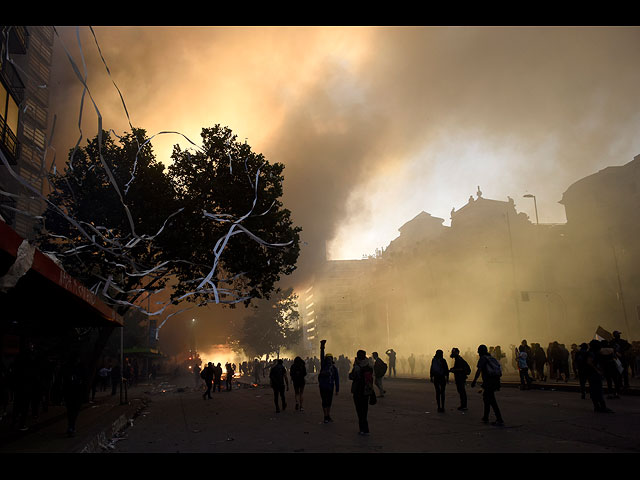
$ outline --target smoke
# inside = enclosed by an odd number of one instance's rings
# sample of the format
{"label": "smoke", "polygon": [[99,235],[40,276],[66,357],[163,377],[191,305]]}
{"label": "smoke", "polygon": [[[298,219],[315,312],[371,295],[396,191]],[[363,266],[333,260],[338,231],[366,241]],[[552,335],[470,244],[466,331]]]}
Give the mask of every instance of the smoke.
{"label": "smoke", "polygon": [[[624,164],[640,151],[640,98],[636,92],[640,79],[640,29],[635,27],[545,27],[259,28],[95,27],[95,31],[113,77],[109,79],[85,29],[82,34],[91,87],[109,129],[128,129],[122,105],[111,82],[114,78],[123,93],[134,126],[145,128],[150,135],[167,130],[179,131],[198,143],[200,129],[221,122],[273,162],[285,163],[284,203],[302,229],[303,246],[297,273],[285,282],[305,285],[327,258],[357,258],[391,242],[400,226],[423,210],[448,222],[450,209],[462,206],[479,185],[487,198],[515,197],[517,209],[533,218],[533,205],[522,194],[535,193],[541,222],[565,222],[563,207],[557,203],[570,184],[607,166]],[[56,143],[59,157],[76,142],[80,93],[59,48],[54,61],[53,110],[58,116]],[[188,146],[179,138],[165,135],[153,142],[157,156],[167,163],[172,143]],[[61,33],[69,46],[75,41],[75,30],[62,28]],[[88,121],[85,117],[85,137],[92,137]]]}

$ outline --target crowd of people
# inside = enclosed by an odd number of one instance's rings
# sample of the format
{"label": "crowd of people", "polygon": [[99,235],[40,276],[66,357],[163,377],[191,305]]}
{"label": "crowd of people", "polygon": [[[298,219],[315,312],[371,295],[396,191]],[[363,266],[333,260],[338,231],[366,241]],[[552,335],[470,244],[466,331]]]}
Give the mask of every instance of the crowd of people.
{"label": "crowd of people", "polygon": [[[534,382],[566,382],[572,377],[579,381],[581,398],[586,398],[587,388],[596,413],[613,413],[606,405],[604,382],[608,399],[617,399],[629,384],[629,378],[638,376],[636,342],[630,343],[621,338],[621,332],[615,331],[611,340],[596,339],[587,343],[573,344],[570,351],[560,342],[551,342],[545,351],[538,342],[530,344],[524,339],[518,347],[512,346],[512,363],[508,362],[506,353],[498,346],[480,345],[474,353],[468,348],[463,355],[458,348],[451,349],[448,362],[442,349],[437,349],[429,365],[422,356],[410,355],[407,360],[410,374],[428,371],[428,378],[434,386],[438,413],[445,412],[445,389],[453,376],[460,403],[457,410],[464,411],[468,409],[466,388],[470,376],[474,375],[469,385],[474,388],[480,379],[482,383],[483,415],[481,420],[488,423],[492,411],[495,418],[491,425],[501,426],[505,424],[495,394],[500,391],[502,374],[512,369],[519,374],[521,389],[528,390]],[[287,409],[286,394],[292,384],[295,392],[295,409],[303,411],[306,378],[309,373],[316,375],[325,424],[332,423],[331,408],[334,396],[338,395],[345,379],[351,380],[351,390],[361,435],[369,435],[369,429],[367,417],[369,406],[377,404],[377,399],[386,396],[384,377],[396,375],[397,353],[392,349],[386,350],[387,362],[376,351],[369,356],[364,350],[358,350],[355,359],[351,360],[345,355],[334,356],[326,351],[326,340],[320,342],[320,358],[314,357],[262,361],[244,362],[240,372],[253,376],[256,384],[267,378],[272,389],[276,414]]]}

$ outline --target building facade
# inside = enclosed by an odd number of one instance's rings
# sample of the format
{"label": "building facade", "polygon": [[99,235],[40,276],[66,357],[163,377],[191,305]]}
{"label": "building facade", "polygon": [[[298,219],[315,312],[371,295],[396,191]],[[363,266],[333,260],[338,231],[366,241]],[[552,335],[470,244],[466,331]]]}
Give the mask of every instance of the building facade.
{"label": "building facade", "polygon": [[45,209],[42,199],[19,180],[17,176],[37,192],[42,193],[47,169],[45,163],[46,143],[49,115],[49,86],[54,36],[53,28],[46,26],[2,26],[2,57],[0,61],[0,102],[5,102],[0,109],[0,147],[5,160],[0,163],[0,189],[3,193],[0,202],[0,216],[24,238],[32,239],[37,216]]}

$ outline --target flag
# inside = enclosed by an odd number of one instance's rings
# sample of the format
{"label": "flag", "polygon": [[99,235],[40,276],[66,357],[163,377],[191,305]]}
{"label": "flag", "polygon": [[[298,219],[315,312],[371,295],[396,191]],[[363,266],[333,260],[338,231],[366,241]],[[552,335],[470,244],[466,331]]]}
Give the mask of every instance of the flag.
{"label": "flag", "polygon": [[600,341],[605,340],[610,341],[614,338],[612,334],[600,326],[596,330],[594,338]]}

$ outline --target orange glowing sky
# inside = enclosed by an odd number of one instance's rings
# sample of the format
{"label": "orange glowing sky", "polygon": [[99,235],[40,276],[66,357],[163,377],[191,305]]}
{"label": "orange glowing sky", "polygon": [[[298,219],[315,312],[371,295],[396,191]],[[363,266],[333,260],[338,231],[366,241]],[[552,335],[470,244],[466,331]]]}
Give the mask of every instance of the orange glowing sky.
{"label": "orange glowing sky", "polygon": [[[397,229],[423,210],[448,222],[450,210],[463,206],[479,185],[485,197],[502,200],[514,197],[517,209],[535,219],[532,201],[521,197],[526,193],[536,194],[541,222],[565,222],[563,207],[557,203],[570,183],[610,165],[625,164],[640,152],[640,62],[640,28],[634,27],[260,27],[97,27],[93,28],[113,77],[107,75],[87,26],[79,28],[90,88],[102,114],[105,127],[121,132],[129,126],[113,80],[122,92],[134,126],[145,128],[150,135],[163,131],[179,131],[198,144],[200,128],[225,124],[270,160],[285,163],[285,204],[304,233],[300,268],[310,268],[327,254],[333,259],[360,258],[398,237]],[[55,143],[60,158],[77,140],[80,91],[58,38],[52,82],[52,112],[58,115]],[[153,142],[158,157],[167,163],[172,144],[190,145],[178,135],[159,135]],[[63,42],[80,64],[75,27],[58,27]],[[84,137],[95,136],[97,122],[91,104],[85,103]]]}

